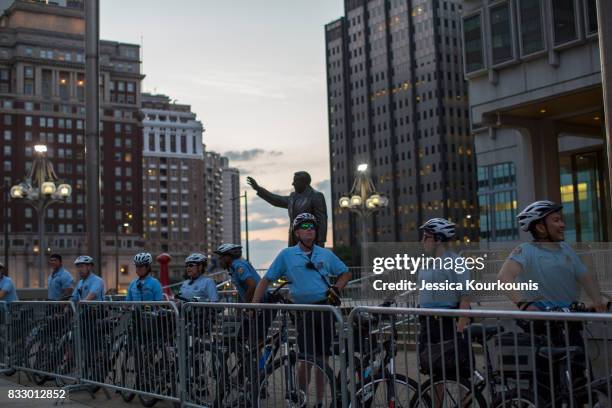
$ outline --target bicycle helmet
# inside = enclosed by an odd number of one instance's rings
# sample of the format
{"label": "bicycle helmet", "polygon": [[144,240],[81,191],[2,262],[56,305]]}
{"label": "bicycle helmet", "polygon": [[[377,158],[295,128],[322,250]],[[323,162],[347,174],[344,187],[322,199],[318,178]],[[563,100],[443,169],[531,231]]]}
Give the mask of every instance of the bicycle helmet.
{"label": "bicycle helmet", "polygon": [[206,263],[206,256],[200,253],[192,253],[186,258],[185,259],[185,264],[192,263],[198,264],[202,264]]}
{"label": "bicycle helmet", "polygon": [[520,228],[524,231],[529,231],[531,227],[534,223],[543,219],[548,215],[554,212],[561,210],[563,206],[548,200],[535,201],[529,205],[520,213],[517,216]]}
{"label": "bicycle helmet", "polygon": [[315,224],[315,225],[319,225],[315,216],[309,213],[302,213],[298,215],[297,215],[294,220],[292,226],[292,227],[294,231],[301,223],[306,222],[311,222]]}
{"label": "bicycle helmet", "polygon": [[153,262],[153,258],[151,254],[146,252],[142,252],[135,255],[133,259],[133,264],[138,267],[141,266],[150,266]]}
{"label": "bicycle helmet", "polygon": [[82,255],[78,257],[77,257],[75,261],[74,262],[75,265],[86,264],[94,265],[94,261],[92,257],[86,255]]}
{"label": "bicycle helmet", "polygon": [[232,257],[233,258],[240,258],[242,255],[242,246],[240,245],[235,244],[231,243],[227,243],[220,245],[214,252],[215,254],[223,256],[224,255],[228,255]]}
{"label": "bicycle helmet", "polygon": [[432,218],[426,222],[426,223],[419,227],[419,229],[425,231],[434,235],[437,240],[445,241],[449,240],[455,236],[455,224],[445,219],[441,218]]}

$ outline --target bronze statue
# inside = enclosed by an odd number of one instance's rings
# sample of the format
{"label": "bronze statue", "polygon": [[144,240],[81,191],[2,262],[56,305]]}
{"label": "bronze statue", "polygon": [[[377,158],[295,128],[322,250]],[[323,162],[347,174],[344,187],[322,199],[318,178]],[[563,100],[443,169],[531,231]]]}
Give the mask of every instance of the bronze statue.
{"label": "bronze statue", "polygon": [[262,187],[251,177],[247,177],[248,184],[256,191],[259,196],[270,204],[277,207],[288,209],[288,213],[290,221],[289,234],[289,246],[293,246],[297,244],[295,234],[292,233],[291,226],[295,217],[301,213],[307,212],[312,214],[317,218],[318,222],[316,244],[322,247],[325,245],[327,230],[327,209],[324,195],[320,192],[315,190],[310,186],[311,178],[307,172],[303,171],[295,172],[292,184],[295,190],[288,196],[283,196],[272,193]]}

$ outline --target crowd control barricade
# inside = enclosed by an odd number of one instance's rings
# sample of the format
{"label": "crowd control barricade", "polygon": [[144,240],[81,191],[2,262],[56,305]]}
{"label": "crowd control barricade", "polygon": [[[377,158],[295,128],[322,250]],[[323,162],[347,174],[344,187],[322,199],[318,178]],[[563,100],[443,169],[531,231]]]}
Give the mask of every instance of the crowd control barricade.
{"label": "crowd control barricade", "polygon": [[219,407],[264,407],[315,406],[320,402],[326,407],[346,407],[348,402],[346,371],[346,343],[342,316],[336,308],[325,305],[187,303],[182,306],[181,319],[186,344],[185,404],[192,407],[214,406]]}
{"label": "crowd control barricade", "polygon": [[0,301],[0,373],[11,373],[11,360],[10,362],[12,345],[10,339],[10,332],[9,307],[7,303],[3,301]]}
{"label": "crowd control barricade", "polygon": [[75,310],[72,302],[38,301],[15,301],[10,304],[9,318],[11,323],[10,328],[11,349],[12,353],[11,360],[13,367],[31,374],[36,382],[44,382],[46,377],[53,377],[60,387],[66,383],[77,382],[78,374],[76,365],[74,324]]}
{"label": "crowd control barricade", "polygon": [[[392,399],[395,406],[428,407],[465,406],[480,407],[539,406],[561,406],[576,407],[611,406],[612,376],[612,313],[532,312],[479,310],[420,309],[375,307],[358,307],[351,312],[347,320],[350,356],[354,356],[349,367],[349,392],[352,407],[386,406]],[[464,323],[467,328],[461,333],[457,328]]]}
{"label": "crowd control barricade", "polygon": [[126,400],[133,398],[134,393],[138,394],[142,402],[151,402],[155,399],[163,399],[179,403],[180,395],[179,361],[181,353],[179,349],[179,317],[177,308],[173,302],[80,302],[77,307],[78,313],[77,323],[79,330],[78,345],[83,357],[80,361],[81,382],[111,388],[120,391]]}

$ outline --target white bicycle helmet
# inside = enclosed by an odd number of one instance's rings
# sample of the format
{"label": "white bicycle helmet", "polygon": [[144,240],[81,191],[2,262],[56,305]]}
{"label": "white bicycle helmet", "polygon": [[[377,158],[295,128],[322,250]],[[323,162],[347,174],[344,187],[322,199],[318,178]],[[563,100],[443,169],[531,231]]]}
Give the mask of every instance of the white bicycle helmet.
{"label": "white bicycle helmet", "polygon": [[228,255],[232,257],[233,258],[238,258],[242,256],[242,246],[237,244],[230,243],[226,243],[221,245],[214,251],[215,254],[220,255]]}
{"label": "white bicycle helmet", "polygon": [[86,255],[82,255],[78,257],[77,257],[75,261],[74,262],[75,265],[84,264],[89,264],[93,265],[94,263],[94,261],[92,257]]}
{"label": "white bicycle helmet", "polygon": [[441,218],[432,218],[418,228],[432,234],[437,237],[441,238],[442,241],[447,241],[455,236],[455,224],[445,219]]}
{"label": "white bicycle helmet", "polygon": [[151,254],[146,252],[142,252],[135,255],[133,259],[133,264],[138,267],[139,266],[150,266],[153,262],[153,258]]}
{"label": "white bicycle helmet", "polygon": [[206,263],[206,256],[200,253],[192,253],[186,258],[185,259],[185,264],[192,263],[198,264],[202,264]]}
{"label": "white bicycle helmet", "polygon": [[309,213],[302,213],[298,215],[297,215],[294,220],[292,226],[293,230],[295,230],[301,223],[306,222],[311,222],[315,224],[315,225],[319,225],[315,216]]}
{"label": "white bicycle helmet", "polygon": [[541,220],[551,213],[561,210],[563,206],[548,200],[535,201],[529,205],[520,213],[517,216],[520,228],[524,231],[529,231],[533,223]]}

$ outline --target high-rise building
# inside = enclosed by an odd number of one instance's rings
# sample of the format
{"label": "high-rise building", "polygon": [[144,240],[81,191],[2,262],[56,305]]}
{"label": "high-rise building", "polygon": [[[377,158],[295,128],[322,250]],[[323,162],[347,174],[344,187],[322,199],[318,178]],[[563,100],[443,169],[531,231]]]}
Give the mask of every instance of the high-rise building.
{"label": "high-rise building", "polygon": [[459,238],[467,240],[477,237],[475,186],[475,170],[472,141],[469,129],[467,85],[463,77],[461,46],[461,5],[456,0],[344,0],[345,16],[325,26],[328,91],[329,136],[334,238],[334,247],[355,246],[361,242],[357,220],[353,214],[339,208],[338,199],[350,191],[358,164],[367,162],[378,191],[389,197],[389,206],[368,220],[367,229],[368,241],[408,241],[418,239],[418,226],[431,217],[445,217],[457,223]]}
{"label": "high-rise building", "polygon": [[465,74],[469,81],[470,109],[477,158],[481,240],[496,241],[528,239],[530,235],[518,231],[515,215],[531,201],[549,199],[564,204],[565,233],[567,241],[607,241],[612,233],[609,182],[607,175],[608,161],[605,152],[605,134],[596,4],[596,0],[560,1],[545,2],[533,0],[487,2],[479,0],[464,1],[463,31],[465,54]]}
{"label": "high-rise building", "polygon": [[223,243],[230,243],[241,244],[240,211],[241,202],[240,191],[240,174],[237,168],[229,167],[229,160],[224,157],[222,161],[223,208]]}
{"label": "high-rise building", "polygon": [[224,158],[218,153],[211,151],[205,151],[205,158],[204,180],[205,198],[205,207],[206,235],[205,240],[206,254],[210,257],[215,249],[223,242],[224,235],[223,222],[225,196],[223,186],[223,168]]}
{"label": "high-rise building", "polygon": [[204,168],[204,160],[202,136],[204,130],[201,122],[197,120],[190,106],[171,102],[168,96],[142,93],[143,137],[143,232],[146,249],[154,254],[169,253],[172,258],[170,265],[170,280],[175,281],[181,279],[184,268],[183,259],[191,253],[204,251],[205,231],[205,209],[203,176]]}
{"label": "high-rise building", "polygon": [[[85,214],[85,165],[84,124],[85,118],[84,93],[85,89],[84,16],[82,9],[47,5],[41,2],[14,1],[0,18],[0,144],[2,151],[1,180],[10,186],[23,180],[33,161],[33,145],[45,144],[58,177],[73,187],[72,195],[66,203],[50,205],[46,213],[46,251],[63,253],[67,266],[79,254],[85,251],[85,232],[87,225]],[[142,245],[142,188],[142,136],[139,117],[141,75],[138,45],[102,40],[100,44],[101,154],[102,253],[106,255],[96,262],[96,270],[101,273],[110,289],[115,286],[116,263],[126,272],[118,277],[121,286],[133,278],[127,273],[134,270],[128,258]],[[37,271],[38,229],[36,213],[27,204],[16,201],[9,203],[8,227],[10,231],[10,268],[17,287],[38,286]],[[129,224],[121,233],[117,234],[118,225]]]}

